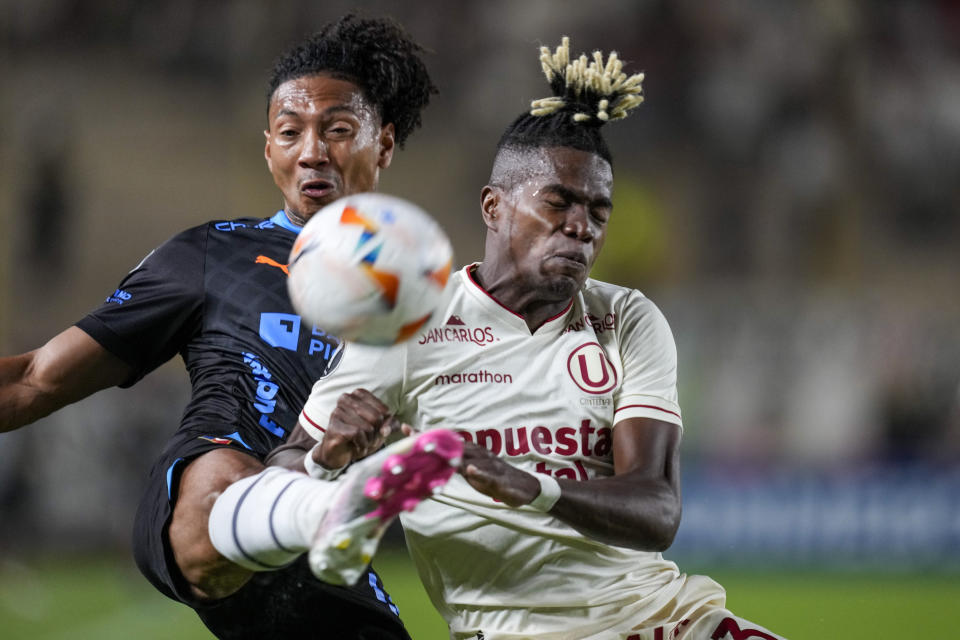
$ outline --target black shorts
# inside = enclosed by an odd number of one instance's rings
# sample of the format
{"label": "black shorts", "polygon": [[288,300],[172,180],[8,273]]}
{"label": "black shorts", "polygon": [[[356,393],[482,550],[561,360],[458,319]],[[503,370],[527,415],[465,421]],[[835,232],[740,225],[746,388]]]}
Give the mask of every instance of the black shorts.
{"label": "black shorts", "polygon": [[211,602],[197,601],[174,561],[167,534],[180,477],[185,467],[195,458],[213,449],[224,447],[239,448],[259,460],[268,453],[246,448],[234,431],[228,430],[218,433],[216,429],[183,428],[178,431],[154,466],[135,518],[133,540],[134,557],[139,569],[156,588],[169,597],[191,606],[216,637],[223,639],[316,638],[371,640],[410,640],[399,618],[395,607],[377,575],[372,569],[354,587],[340,587],[321,582],[312,575],[304,555],[291,565],[278,571],[256,573],[246,585],[229,597]]}

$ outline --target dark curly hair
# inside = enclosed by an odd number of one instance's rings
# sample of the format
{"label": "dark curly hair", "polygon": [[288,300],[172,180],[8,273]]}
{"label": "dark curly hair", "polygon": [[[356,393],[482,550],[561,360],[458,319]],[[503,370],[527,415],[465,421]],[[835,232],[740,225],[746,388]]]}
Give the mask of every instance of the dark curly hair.
{"label": "dark curly hair", "polygon": [[367,18],[351,13],[325,27],[280,55],[276,61],[268,83],[267,98],[268,105],[278,87],[289,80],[324,72],[354,83],[361,88],[365,96],[376,108],[383,123],[393,123],[397,145],[402,147],[406,139],[421,123],[420,113],[437,91],[420,56],[425,50],[410,37],[400,25],[388,18]]}

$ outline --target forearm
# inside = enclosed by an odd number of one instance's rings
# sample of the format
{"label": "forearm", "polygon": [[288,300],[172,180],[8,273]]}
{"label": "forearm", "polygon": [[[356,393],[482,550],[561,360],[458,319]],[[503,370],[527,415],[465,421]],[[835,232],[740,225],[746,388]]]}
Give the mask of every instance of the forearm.
{"label": "forearm", "polygon": [[105,349],[91,337],[77,327],[71,327],[53,338],[39,349],[19,355],[0,358],[0,432],[11,431],[31,423],[69,404],[77,401],[99,390],[120,384],[131,376],[131,367]]}
{"label": "forearm", "polygon": [[303,426],[298,423],[291,433],[286,442],[277,447],[269,453],[264,462],[266,466],[277,466],[299,472],[307,472],[309,467],[304,463],[307,456],[314,462],[314,466],[318,465],[322,468],[333,469],[328,465],[324,464],[321,458],[319,448],[315,448],[318,442],[304,430]]}
{"label": "forearm", "polygon": [[586,481],[560,480],[561,497],[548,513],[589,537],[613,545],[648,551],[663,551],[671,545],[680,522],[681,510],[680,496],[665,478],[638,478],[627,475]]}
{"label": "forearm", "polygon": [[[641,550],[660,551],[669,547],[679,526],[681,507],[679,472],[679,452],[680,431],[677,425],[646,419],[629,419],[617,424],[613,438],[614,476],[583,481],[559,480],[560,494],[548,513],[589,537],[608,544]],[[461,473],[476,490],[510,506],[530,505],[541,493],[540,476],[519,469],[474,443],[467,443]]]}
{"label": "forearm", "polygon": [[[658,467],[636,469],[608,477],[583,481],[557,480],[561,494],[548,513],[589,537],[608,544],[649,551],[660,551],[670,546],[679,524],[681,507],[679,482],[672,468],[662,469]],[[516,507],[531,505],[541,492],[540,475],[535,472],[526,472],[496,457],[477,445],[467,444],[461,472],[470,484],[479,491],[507,505]]]}
{"label": "forearm", "polygon": [[22,355],[0,358],[0,432],[12,431],[44,417],[58,408],[52,398],[39,386],[34,383],[31,374],[35,351]]}
{"label": "forearm", "polygon": [[263,463],[267,466],[277,466],[285,468],[289,470],[303,472],[305,471],[304,461],[304,457],[309,454],[310,446],[304,443],[286,443],[272,450]]}

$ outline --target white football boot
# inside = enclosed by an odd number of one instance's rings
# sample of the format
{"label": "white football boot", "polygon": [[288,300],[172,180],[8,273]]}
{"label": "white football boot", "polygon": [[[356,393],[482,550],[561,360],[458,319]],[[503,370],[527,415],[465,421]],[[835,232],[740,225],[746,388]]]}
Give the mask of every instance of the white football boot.
{"label": "white football boot", "polygon": [[422,501],[443,487],[461,463],[464,441],[452,431],[438,429],[409,436],[350,466],[342,478],[332,503],[321,521],[309,554],[309,562],[312,572],[320,579],[331,584],[352,585],[363,575],[373,556],[383,535],[395,517],[402,511],[411,511]]}

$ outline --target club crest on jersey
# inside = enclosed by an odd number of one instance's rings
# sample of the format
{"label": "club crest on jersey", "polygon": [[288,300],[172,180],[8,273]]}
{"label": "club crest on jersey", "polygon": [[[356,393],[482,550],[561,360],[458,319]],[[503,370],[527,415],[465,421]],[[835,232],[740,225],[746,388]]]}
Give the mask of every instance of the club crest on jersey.
{"label": "club crest on jersey", "polygon": [[454,314],[448,318],[444,325],[430,329],[421,335],[418,344],[423,345],[434,343],[458,342],[463,343],[471,342],[478,345],[483,346],[500,340],[495,337],[491,326],[479,327],[471,327],[458,316]]}
{"label": "club crest on jersey", "polygon": [[618,381],[616,369],[599,344],[594,341],[578,346],[570,355],[567,361],[568,372],[576,385],[584,392],[592,394],[601,394],[608,393],[616,387]]}

